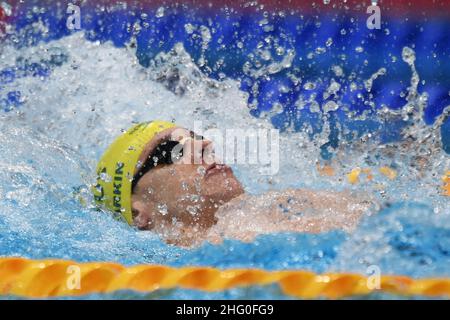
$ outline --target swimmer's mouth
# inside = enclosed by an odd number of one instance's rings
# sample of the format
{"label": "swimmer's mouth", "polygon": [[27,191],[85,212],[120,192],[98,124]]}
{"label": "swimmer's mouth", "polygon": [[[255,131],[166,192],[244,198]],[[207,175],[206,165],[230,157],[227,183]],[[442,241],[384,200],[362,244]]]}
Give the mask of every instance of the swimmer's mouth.
{"label": "swimmer's mouth", "polygon": [[216,174],[219,173],[231,172],[231,168],[228,166],[224,164],[221,164],[213,163],[209,165],[208,165],[206,169],[205,178],[209,178],[208,177]]}

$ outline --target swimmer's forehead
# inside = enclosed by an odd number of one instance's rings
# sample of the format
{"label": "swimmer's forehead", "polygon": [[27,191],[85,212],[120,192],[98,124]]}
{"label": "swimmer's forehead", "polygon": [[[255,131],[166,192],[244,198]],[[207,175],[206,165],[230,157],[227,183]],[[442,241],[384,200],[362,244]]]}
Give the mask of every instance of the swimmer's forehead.
{"label": "swimmer's forehead", "polygon": [[154,136],[145,146],[138,160],[140,163],[144,163],[155,148],[160,144],[166,141],[176,141],[181,142],[188,138],[192,137],[194,135],[193,131],[180,127],[174,127],[163,130]]}

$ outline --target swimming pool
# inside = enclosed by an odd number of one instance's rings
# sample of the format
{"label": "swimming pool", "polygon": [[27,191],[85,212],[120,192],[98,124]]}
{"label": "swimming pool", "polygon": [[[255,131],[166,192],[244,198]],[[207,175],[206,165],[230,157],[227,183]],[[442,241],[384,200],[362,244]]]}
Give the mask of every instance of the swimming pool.
{"label": "swimming pool", "polygon": [[[385,2],[381,30],[368,30],[366,8],[349,1],[350,9],[334,4],[298,4],[294,7],[252,2],[239,4],[192,5],[105,1],[80,4],[82,22],[80,30],[67,29],[67,5],[57,1],[2,2],[0,87],[0,257],[14,256],[35,259],[58,258],[82,262],[109,261],[131,266],[138,264],[159,264],[176,267],[207,266],[218,268],[258,268],[270,271],[300,269],[316,272],[353,272],[366,275],[375,267],[384,275],[399,274],[416,278],[450,276],[450,209],[442,178],[450,169],[450,121],[448,116],[450,101],[450,42],[448,8],[442,9],[445,1],[416,15],[406,6]],[[167,245],[151,232],[140,232],[95,209],[89,190],[97,160],[113,138],[131,125],[145,119],[168,119],[190,128],[194,118],[206,127],[275,128],[280,129],[280,171],[273,176],[258,175],[244,166],[235,166],[235,171],[249,193],[259,194],[267,190],[300,187],[337,190],[350,189],[375,196],[382,206],[365,217],[353,233],[337,231],[320,234],[282,234],[261,236],[251,243],[227,240],[221,245],[204,244],[192,250]],[[290,298],[275,285],[231,289],[215,293],[182,289],[160,290],[152,293],[120,292],[101,295],[88,295],[84,298]],[[356,183],[349,175],[356,167],[362,170]],[[368,298],[391,298],[387,293],[377,293]],[[330,175],[318,169],[333,166]]]}

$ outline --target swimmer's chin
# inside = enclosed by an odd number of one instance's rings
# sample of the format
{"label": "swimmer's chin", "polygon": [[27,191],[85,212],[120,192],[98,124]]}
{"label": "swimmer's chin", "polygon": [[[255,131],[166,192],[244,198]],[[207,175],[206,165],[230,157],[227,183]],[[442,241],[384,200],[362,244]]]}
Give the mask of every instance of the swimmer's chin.
{"label": "swimmer's chin", "polygon": [[220,175],[210,176],[209,179],[208,184],[203,195],[211,199],[214,199],[216,203],[221,205],[226,203],[235,198],[241,195],[245,192],[242,186],[238,180],[234,178],[225,178]]}

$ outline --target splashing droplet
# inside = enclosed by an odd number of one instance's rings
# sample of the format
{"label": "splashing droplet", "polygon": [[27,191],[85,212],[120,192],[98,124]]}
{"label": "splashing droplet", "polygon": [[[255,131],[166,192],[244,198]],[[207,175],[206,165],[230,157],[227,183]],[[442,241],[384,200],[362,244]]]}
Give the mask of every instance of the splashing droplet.
{"label": "splashing droplet", "polygon": [[196,206],[187,206],[186,208],[189,213],[194,216],[198,214],[198,207]]}
{"label": "splashing droplet", "polygon": [[156,12],[155,16],[158,18],[160,18],[164,17],[165,11],[164,7],[159,7]]}
{"label": "splashing droplet", "polygon": [[157,207],[158,212],[162,215],[164,216],[168,214],[168,209],[166,204],[158,204]]}

